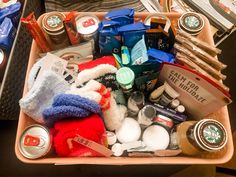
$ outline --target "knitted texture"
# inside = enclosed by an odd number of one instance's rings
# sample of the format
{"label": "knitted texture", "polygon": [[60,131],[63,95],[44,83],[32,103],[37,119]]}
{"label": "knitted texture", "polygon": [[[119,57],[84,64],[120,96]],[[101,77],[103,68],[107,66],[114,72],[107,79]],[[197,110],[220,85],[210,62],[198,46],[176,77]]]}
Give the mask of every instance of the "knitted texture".
{"label": "knitted texture", "polygon": [[57,122],[54,124],[54,128],[51,129],[51,133],[53,136],[53,145],[58,156],[68,157],[79,156],[102,156],[101,154],[95,151],[76,142],[72,141],[72,146],[69,146],[68,141],[70,139],[72,139],[78,134],[83,137],[105,146],[106,138],[104,125],[102,120],[100,116],[96,114],[92,114],[92,115],[86,118],[80,119],[64,120]]}
{"label": "knitted texture", "polygon": [[40,123],[44,123],[43,116],[42,118],[42,113],[46,108],[50,107],[53,101],[53,98],[57,95],[63,93],[67,90],[69,90],[69,84],[61,77],[55,73],[51,71],[45,71],[42,75],[41,79],[36,80],[32,87],[29,91],[24,97],[20,99],[19,103],[22,110],[22,111],[36,121]]}
{"label": "knitted texture", "polygon": [[99,113],[101,112],[100,107],[97,103],[93,101],[83,97],[81,97],[78,95],[64,94],[63,94],[56,96],[52,104],[52,107],[48,108],[43,111],[43,114],[44,120],[47,124],[49,126],[53,125],[54,122],[62,119],[74,117],[75,118],[83,118],[89,116],[94,113]]}

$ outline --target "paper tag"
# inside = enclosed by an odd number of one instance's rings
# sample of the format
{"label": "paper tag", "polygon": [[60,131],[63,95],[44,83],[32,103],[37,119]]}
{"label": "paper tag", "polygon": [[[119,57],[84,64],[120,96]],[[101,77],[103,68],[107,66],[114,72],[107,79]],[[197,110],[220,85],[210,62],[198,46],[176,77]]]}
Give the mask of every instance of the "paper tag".
{"label": "paper tag", "polygon": [[70,149],[74,147],[73,146],[72,141],[76,142],[85,146],[107,157],[108,157],[112,156],[113,152],[109,149],[104,146],[93,141],[87,139],[77,134],[72,140],[72,138],[67,140],[68,145]]}
{"label": "paper tag", "polygon": [[178,98],[182,104],[186,107],[186,109],[195,119],[199,119],[207,115],[216,111],[222,107],[232,102],[229,93],[227,92],[217,84],[208,78],[199,73],[188,68],[183,67],[179,65],[167,63],[164,63],[161,70],[159,77],[161,81],[165,81],[179,93],[180,95]]}

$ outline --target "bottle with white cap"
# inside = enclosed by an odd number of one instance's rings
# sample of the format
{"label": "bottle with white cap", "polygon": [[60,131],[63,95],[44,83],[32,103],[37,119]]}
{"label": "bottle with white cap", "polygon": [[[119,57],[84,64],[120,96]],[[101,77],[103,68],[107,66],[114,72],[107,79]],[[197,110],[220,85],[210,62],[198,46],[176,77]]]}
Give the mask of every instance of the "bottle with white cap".
{"label": "bottle with white cap", "polygon": [[185,107],[182,105],[178,105],[180,106],[177,106],[175,110],[180,113],[183,113],[185,111]]}
{"label": "bottle with white cap", "polygon": [[170,104],[170,107],[174,109],[178,107],[180,105],[180,101],[178,99],[174,99]]}

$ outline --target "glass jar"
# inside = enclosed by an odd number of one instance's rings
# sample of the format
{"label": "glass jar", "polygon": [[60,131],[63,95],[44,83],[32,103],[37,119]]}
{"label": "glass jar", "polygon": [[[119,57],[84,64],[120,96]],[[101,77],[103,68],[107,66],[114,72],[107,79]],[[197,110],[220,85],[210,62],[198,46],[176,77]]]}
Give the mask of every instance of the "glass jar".
{"label": "glass jar", "polygon": [[187,121],[180,124],[176,126],[176,130],[171,134],[171,144],[172,148],[177,146],[181,149],[183,154],[190,155],[197,155],[203,152],[215,152],[220,150],[226,145],[227,141],[227,133],[223,125],[219,122],[215,120],[211,119],[202,119],[204,120],[196,121]]}

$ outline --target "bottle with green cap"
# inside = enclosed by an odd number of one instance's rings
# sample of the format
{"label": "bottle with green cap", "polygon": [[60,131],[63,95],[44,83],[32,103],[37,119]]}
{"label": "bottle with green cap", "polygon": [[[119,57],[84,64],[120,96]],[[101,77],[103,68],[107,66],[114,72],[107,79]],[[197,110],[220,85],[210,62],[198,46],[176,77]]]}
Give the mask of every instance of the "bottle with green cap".
{"label": "bottle with green cap", "polygon": [[127,94],[131,93],[132,92],[132,88],[134,83],[135,76],[134,72],[129,68],[127,67],[123,67],[119,69],[116,74],[116,79],[119,84],[122,88],[124,93]]}

